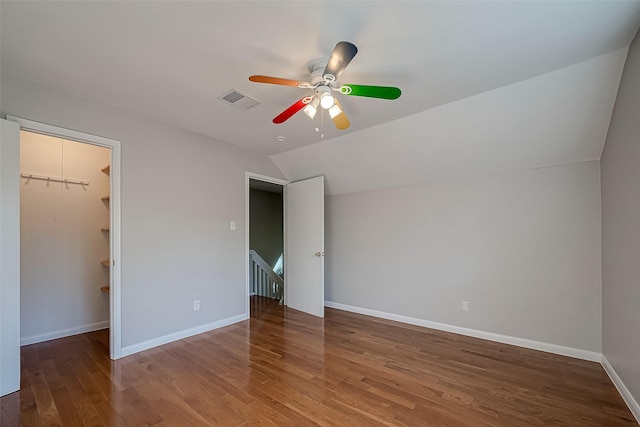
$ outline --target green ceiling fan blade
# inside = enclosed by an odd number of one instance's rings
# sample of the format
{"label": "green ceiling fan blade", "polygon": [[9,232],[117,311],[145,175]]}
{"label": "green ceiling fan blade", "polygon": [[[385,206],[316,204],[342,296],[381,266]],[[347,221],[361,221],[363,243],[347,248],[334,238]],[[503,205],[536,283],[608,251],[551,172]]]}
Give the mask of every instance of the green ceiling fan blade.
{"label": "green ceiling fan blade", "polygon": [[401,90],[397,87],[375,86],[349,84],[341,85],[340,92],[343,94],[351,96],[359,96],[393,100],[399,98],[401,94]]}

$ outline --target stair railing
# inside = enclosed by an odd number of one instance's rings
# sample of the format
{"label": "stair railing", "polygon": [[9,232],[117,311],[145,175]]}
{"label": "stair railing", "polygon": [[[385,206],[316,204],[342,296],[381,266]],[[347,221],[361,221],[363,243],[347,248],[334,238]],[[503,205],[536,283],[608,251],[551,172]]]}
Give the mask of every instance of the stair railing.
{"label": "stair railing", "polygon": [[250,274],[250,289],[252,294],[278,299],[280,304],[283,304],[284,290],[284,282],[283,278],[276,274],[268,263],[254,250],[249,250]]}

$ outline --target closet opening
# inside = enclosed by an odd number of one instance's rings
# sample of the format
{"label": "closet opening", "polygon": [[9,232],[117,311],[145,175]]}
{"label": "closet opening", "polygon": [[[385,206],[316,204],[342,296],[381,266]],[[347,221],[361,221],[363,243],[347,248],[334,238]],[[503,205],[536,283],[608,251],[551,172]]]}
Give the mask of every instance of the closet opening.
{"label": "closet opening", "polygon": [[111,275],[111,186],[111,169],[112,147],[20,130],[20,304],[21,346],[82,333],[92,332],[90,339],[93,345],[104,345],[106,354],[110,355]]}

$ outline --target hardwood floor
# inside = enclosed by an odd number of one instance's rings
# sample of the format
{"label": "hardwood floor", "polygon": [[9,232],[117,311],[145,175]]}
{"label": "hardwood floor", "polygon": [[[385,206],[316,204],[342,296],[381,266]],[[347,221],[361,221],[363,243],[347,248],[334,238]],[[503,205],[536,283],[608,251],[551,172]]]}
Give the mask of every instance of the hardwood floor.
{"label": "hardwood floor", "polygon": [[284,426],[324,425],[329,426],[563,426],[623,426],[638,425],[599,364],[335,310],[327,309],[324,321],[275,304],[265,299],[252,300],[252,319],[114,361],[108,360],[108,334],[106,330],[23,347],[21,391],[1,399],[1,426],[157,426],[251,426],[255,425]]}

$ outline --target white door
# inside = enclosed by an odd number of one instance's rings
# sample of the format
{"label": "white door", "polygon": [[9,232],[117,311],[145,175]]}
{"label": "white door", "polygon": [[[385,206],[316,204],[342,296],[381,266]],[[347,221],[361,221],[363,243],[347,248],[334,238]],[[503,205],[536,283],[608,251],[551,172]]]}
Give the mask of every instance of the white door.
{"label": "white door", "polygon": [[320,317],[324,317],[324,177],[320,176],[302,181],[291,183],[286,186],[285,203],[285,216],[286,220],[285,239],[285,303],[290,307]]}
{"label": "white door", "polygon": [[20,384],[20,233],[19,154],[20,150],[19,139],[19,124],[5,120],[0,120],[1,135],[0,140],[0,396],[18,391]]}

